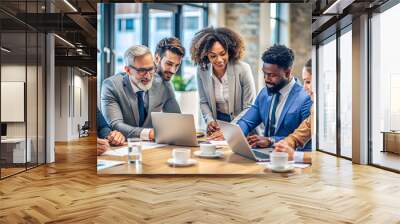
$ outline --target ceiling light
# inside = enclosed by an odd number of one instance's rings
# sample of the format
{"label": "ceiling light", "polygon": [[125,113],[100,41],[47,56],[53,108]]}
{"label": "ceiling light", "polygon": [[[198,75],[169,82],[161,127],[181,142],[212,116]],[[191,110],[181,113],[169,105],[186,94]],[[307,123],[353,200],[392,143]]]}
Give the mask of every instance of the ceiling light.
{"label": "ceiling light", "polygon": [[353,3],[356,0],[337,0],[325,10],[324,11],[322,14],[326,15],[329,14],[336,14],[334,15],[342,14],[344,9]]}
{"label": "ceiling light", "polygon": [[62,41],[68,45],[74,48],[75,48],[75,45],[74,45],[70,42],[60,36],[56,34],[53,35],[55,36]]}
{"label": "ceiling light", "polygon": [[3,51],[7,53],[10,53],[12,51],[6,48],[2,47],[0,48],[2,52]]}
{"label": "ceiling light", "polygon": [[78,10],[69,2],[67,1],[69,0],[64,0],[64,1],[73,11],[78,12]]}
{"label": "ceiling light", "polygon": [[84,73],[90,76],[93,75],[87,71],[82,69],[78,67],[78,71],[79,70]]}

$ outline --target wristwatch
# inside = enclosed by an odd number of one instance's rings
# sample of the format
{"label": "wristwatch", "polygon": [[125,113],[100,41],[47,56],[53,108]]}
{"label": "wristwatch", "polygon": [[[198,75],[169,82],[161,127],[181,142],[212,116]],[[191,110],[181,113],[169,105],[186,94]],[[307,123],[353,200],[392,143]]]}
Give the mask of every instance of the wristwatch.
{"label": "wristwatch", "polygon": [[272,137],[268,137],[268,139],[270,142],[269,148],[270,147],[272,147],[275,143],[276,142],[274,138]]}

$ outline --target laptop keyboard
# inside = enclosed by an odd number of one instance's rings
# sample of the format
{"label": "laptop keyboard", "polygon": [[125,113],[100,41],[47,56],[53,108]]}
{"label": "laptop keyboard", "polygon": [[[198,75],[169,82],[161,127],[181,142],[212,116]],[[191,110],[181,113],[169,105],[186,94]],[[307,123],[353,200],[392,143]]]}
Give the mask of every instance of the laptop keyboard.
{"label": "laptop keyboard", "polygon": [[269,154],[267,154],[260,152],[256,150],[252,150],[257,159],[261,159],[263,160],[268,159],[270,158]]}

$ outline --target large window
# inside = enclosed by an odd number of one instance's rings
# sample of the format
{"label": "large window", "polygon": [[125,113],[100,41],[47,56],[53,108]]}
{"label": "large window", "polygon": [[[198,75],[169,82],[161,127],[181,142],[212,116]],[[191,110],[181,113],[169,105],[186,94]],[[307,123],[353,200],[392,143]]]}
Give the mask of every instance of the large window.
{"label": "large window", "polygon": [[271,35],[271,43],[274,44],[281,44],[288,45],[289,41],[288,39],[289,27],[288,28],[289,20],[289,4],[285,3],[271,3],[270,6],[270,17],[271,33],[274,35]]}
{"label": "large window", "polygon": [[337,142],[336,143],[337,135],[336,110],[336,99],[337,95],[336,86],[337,78],[336,67],[336,40],[334,37],[329,39],[326,43],[320,45],[318,49],[318,90],[317,94],[318,100],[318,149],[328,152],[336,154]]}
{"label": "large window", "polygon": [[[114,40],[114,49],[110,48],[112,52],[110,54],[114,55],[115,62],[114,65],[114,69],[110,69],[115,71],[114,73],[123,72],[124,61],[123,56],[126,49],[133,45],[142,43],[141,34],[141,28],[140,30],[142,19],[142,4],[139,3],[135,4],[111,4],[107,6],[114,6],[114,13],[115,17],[114,22],[114,38],[110,38]],[[113,74],[104,74],[108,76]]]}
{"label": "large window", "polygon": [[172,24],[173,12],[169,11],[154,9],[150,9],[149,12],[149,18],[150,16],[149,25],[149,45],[148,45],[152,53],[154,54],[157,43],[162,39],[166,37],[170,37],[175,35],[172,28]]}
{"label": "large window", "polygon": [[196,76],[196,68],[190,58],[190,45],[195,33],[205,26],[203,22],[204,13],[202,8],[200,8],[189,6],[183,6],[183,32],[182,39],[183,45],[186,49],[186,53],[182,63],[182,74],[181,74],[188,83],[187,88],[188,90],[197,88],[195,74]]}
{"label": "large window", "polygon": [[352,157],[352,37],[351,26],[339,37],[340,49],[340,113],[340,151],[342,156],[350,158]]}
{"label": "large window", "polygon": [[[186,55],[182,64],[181,70],[179,75],[183,75],[186,80],[194,79],[195,71],[194,67],[190,59],[189,49],[191,40],[196,32],[205,26],[204,22],[207,8],[204,4],[193,4],[189,5],[181,4],[171,5],[167,4],[131,3],[117,3],[113,4],[98,4],[98,44],[99,52],[104,56],[99,55],[99,59],[104,61],[101,62],[107,65],[111,74],[102,74],[100,70],[100,81],[109,76],[123,71],[124,63],[123,55],[126,49],[133,45],[140,44],[148,45],[153,54],[157,44],[161,38],[175,36],[181,39],[186,50]],[[107,35],[102,29],[105,27],[114,27],[112,33]],[[196,87],[196,82],[191,82],[188,88],[192,89]],[[111,57],[114,63],[106,62]],[[104,52],[104,46],[111,52]],[[104,12],[109,13],[102,18]],[[102,66],[97,66],[101,70]]]}
{"label": "large window", "polygon": [[[371,42],[371,101],[371,120],[372,124],[370,129],[372,140],[372,163],[398,170],[400,170],[399,156],[391,152],[398,150],[400,142],[400,133],[396,132],[400,130],[400,70],[398,56],[400,49],[399,41],[400,39],[400,34],[396,28],[400,19],[400,3],[382,13],[374,15],[371,20],[371,29],[372,33]],[[384,139],[384,132],[388,138]]]}

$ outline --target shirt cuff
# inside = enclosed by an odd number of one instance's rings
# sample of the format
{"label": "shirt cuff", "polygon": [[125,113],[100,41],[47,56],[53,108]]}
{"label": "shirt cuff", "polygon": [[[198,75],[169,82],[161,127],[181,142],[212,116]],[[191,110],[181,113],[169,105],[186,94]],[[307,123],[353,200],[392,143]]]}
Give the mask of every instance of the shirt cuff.
{"label": "shirt cuff", "polygon": [[299,151],[295,151],[294,154],[294,162],[297,163],[303,163],[304,161],[304,152]]}
{"label": "shirt cuff", "polygon": [[147,128],[145,128],[141,131],[140,135],[140,139],[143,140],[150,140],[150,136],[149,136],[151,129]]}

